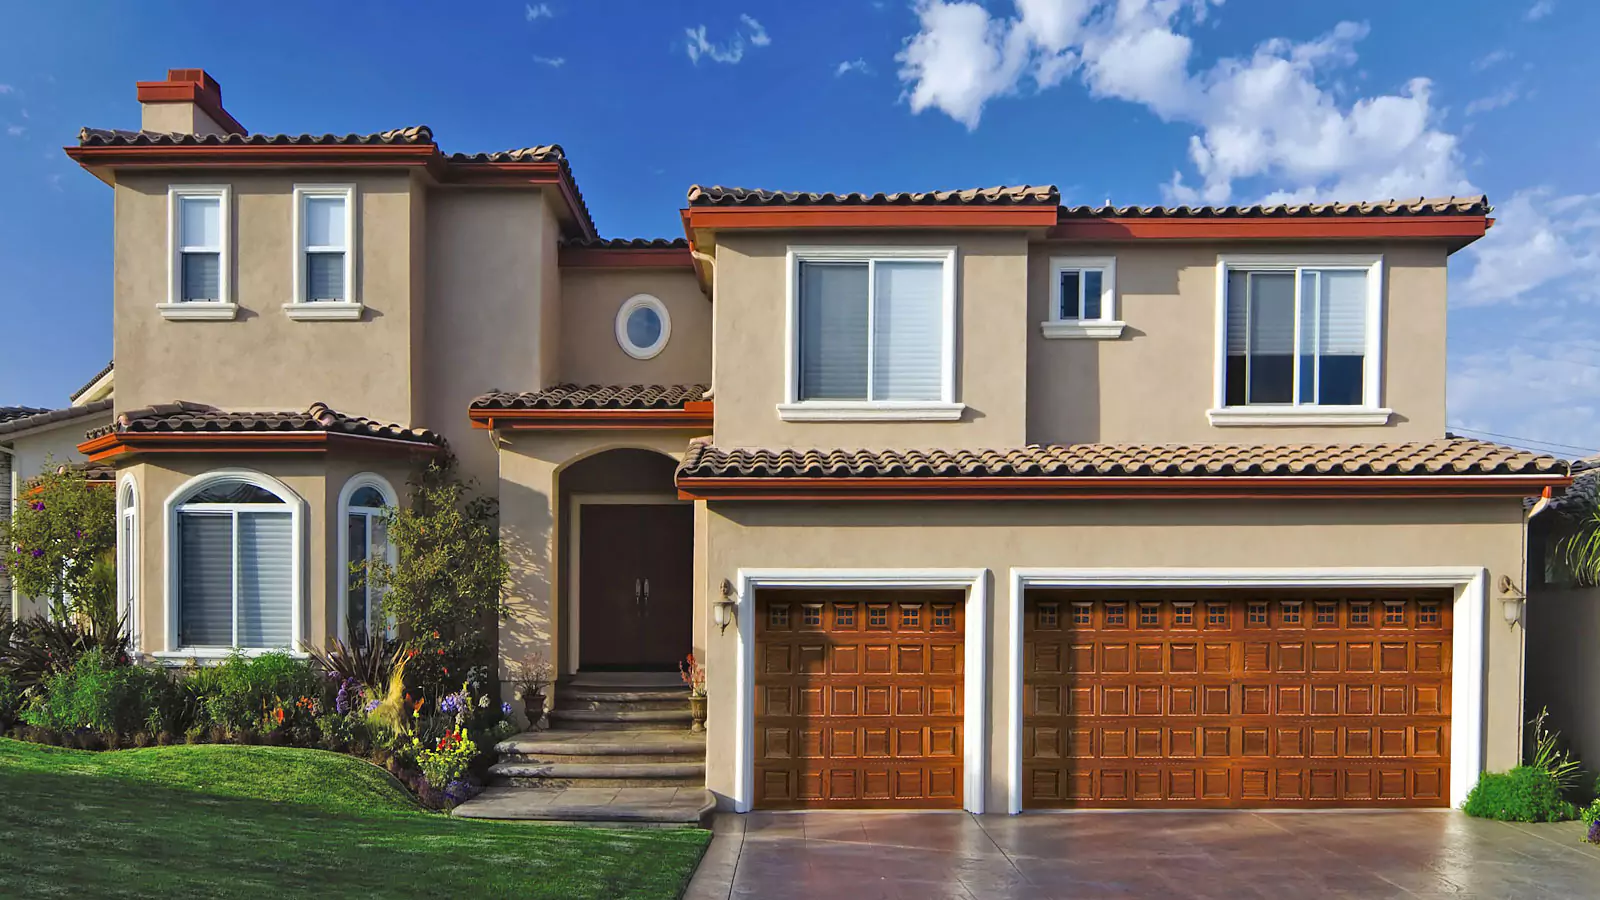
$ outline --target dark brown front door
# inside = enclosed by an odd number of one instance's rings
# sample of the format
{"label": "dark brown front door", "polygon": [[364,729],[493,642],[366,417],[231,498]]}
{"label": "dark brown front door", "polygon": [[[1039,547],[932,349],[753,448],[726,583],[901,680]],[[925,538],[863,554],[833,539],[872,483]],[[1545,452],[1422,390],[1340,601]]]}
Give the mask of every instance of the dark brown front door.
{"label": "dark brown front door", "polygon": [[689,504],[583,504],[579,518],[579,668],[625,670],[672,669],[691,651],[692,595],[693,510]]}

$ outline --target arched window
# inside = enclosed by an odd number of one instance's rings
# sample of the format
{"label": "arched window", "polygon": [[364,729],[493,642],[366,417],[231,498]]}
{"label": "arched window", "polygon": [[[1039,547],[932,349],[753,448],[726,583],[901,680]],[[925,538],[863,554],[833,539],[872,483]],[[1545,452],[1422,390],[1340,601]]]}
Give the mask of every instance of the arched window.
{"label": "arched window", "polygon": [[133,648],[139,651],[139,630],[138,579],[139,545],[137,490],[133,475],[125,475],[118,489],[117,571],[118,591],[118,609]]}
{"label": "arched window", "polygon": [[190,480],[169,498],[169,646],[181,650],[295,649],[300,630],[299,602],[300,594],[299,555],[304,504],[286,485],[259,473],[240,470],[213,473]]}
{"label": "arched window", "polygon": [[387,537],[385,519],[386,512],[398,505],[394,490],[385,479],[373,473],[362,473],[351,478],[341,492],[339,507],[343,526],[340,532],[340,572],[344,580],[339,629],[346,641],[360,633],[369,633],[380,620],[381,591],[364,572],[355,568],[370,560],[381,559],[393,564],[396,559],[395,549]]}

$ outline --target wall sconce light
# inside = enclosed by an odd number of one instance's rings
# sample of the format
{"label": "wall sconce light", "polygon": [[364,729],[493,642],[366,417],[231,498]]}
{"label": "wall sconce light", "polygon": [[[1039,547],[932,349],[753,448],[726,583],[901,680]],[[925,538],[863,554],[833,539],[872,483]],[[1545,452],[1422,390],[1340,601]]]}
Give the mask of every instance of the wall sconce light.
{"label": "wall sconce light", "polygon": [[1512,581],[1508,575],[1502,575],[1499,587],[1502,594],[1501,598],[1503,615],[1508,625],[1515,627],[1521,619],[1523,607],[1526,599],[1525,595]]}
{"label": "wall sconce light", "polygon": [[721,632],[725,632],[729,624],[736,620],[738,603],[737,594],[733,584],[727,579],[723,579],[721,586],[721,598],[713,602],[713,621],[718,625]]}

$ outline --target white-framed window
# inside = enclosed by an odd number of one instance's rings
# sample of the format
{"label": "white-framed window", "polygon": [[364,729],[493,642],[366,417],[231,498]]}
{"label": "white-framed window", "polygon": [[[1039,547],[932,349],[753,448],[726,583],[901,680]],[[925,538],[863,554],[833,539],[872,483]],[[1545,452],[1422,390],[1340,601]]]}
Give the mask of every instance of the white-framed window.
{"label": "white-framed window", "polygon": [[1381,255],[1261,255],[1219,257],[1217,278],[1218,318],[1215,404],[1207,414],[1215,425],[1303,424],[1385,425],[1392,413],[1380,405],[1383,268]]}
{"label": "white-framed window", "polygon": [[223,656],[235,651],[256,652],[284,649],[296,653],[303,638],[302,548],[306,515],[305,502],[282,482],[258,472],[231,468],[193,477],[169,496],[165,504],[167,587],[167,650],[155,655],[177,657]]}
{"label": "white-framed window", "polygon": [[[339,610],[339,628],[342,639],[351,641],[359,631],[368,633],[381,619],[381,589],[356,568],[370,559],[382,558],[392,565],[397,562],[396,549],[387,537],[385,515],[398,506],[397,494],[387,480],[373,473],[362,473],[350,478],[341,491],[338,508],[343,526],[339,533],[339,570],[344,578]],[[392,633],[392,623],[385,627]]]}
{"label": "white-framed window", "polygon": [[647,294],[637,294],[627,299],[620,307],[615,320],[615,334],[619,345],[624,352],[636,359],[644,360],[653,358],[665,348],[671,333],[671,319],[665,304],[655,296]]}
{"label": "white-framed window", "polygon": [[844,420],[957,420],[965,407],[955,401],[954,372],[956,253],[952,247],[791,247],[788,252],[787,360],[786,399],[778,408],[780,418],[791,421]]}
{"label": "white-framed window", "polygon": [[303,320],[347,320],[360,318],[362,309],[356,294],[356,222],[355,217],[356,193],[354,185],[296,185],[293,190],[293,270],[294,294],[292,302],[285,307],[291,318]]}
{"label": "white-framed window", "polygon": [[1050,259],[1050,305],[1047,318],[1041,325],[1041,332],[1045,338],[1115,338],[1121,335],[1125,324],[1117,318],[1116,262],[1114,257],[1058,257]]}
{"label": "white-framed window", "polygon": [[118,609],[132,647],[136,651],[140,650],[139,605],[138,601],[140,545],[139,541],[137,487],[132,475],[127,473],[122,479],[118,487],[117,573]]}
{"label": "white-framed window", "polygon": [[236,317],[237,309],[231,295],[231,189],[225,185],[173,185],[168,188],[169,246],[169,285],[167,301],[157,305],[164,318],[173,319],[227,320]]}

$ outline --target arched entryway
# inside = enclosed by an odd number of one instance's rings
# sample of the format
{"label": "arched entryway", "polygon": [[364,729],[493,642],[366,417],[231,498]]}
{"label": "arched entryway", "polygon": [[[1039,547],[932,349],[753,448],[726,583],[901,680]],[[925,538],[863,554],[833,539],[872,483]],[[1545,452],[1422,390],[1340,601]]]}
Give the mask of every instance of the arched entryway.
{"label": "arched entryway", "polygon": [[557,492],[561,500],[561,575],[568,627],[562,655],[563,672],[672,672],[691,649],[693,617],[693,504],[679,499],[672,483],[677,460],[654,451],[626,448],[603,451],[568,465],[557,476]]}

